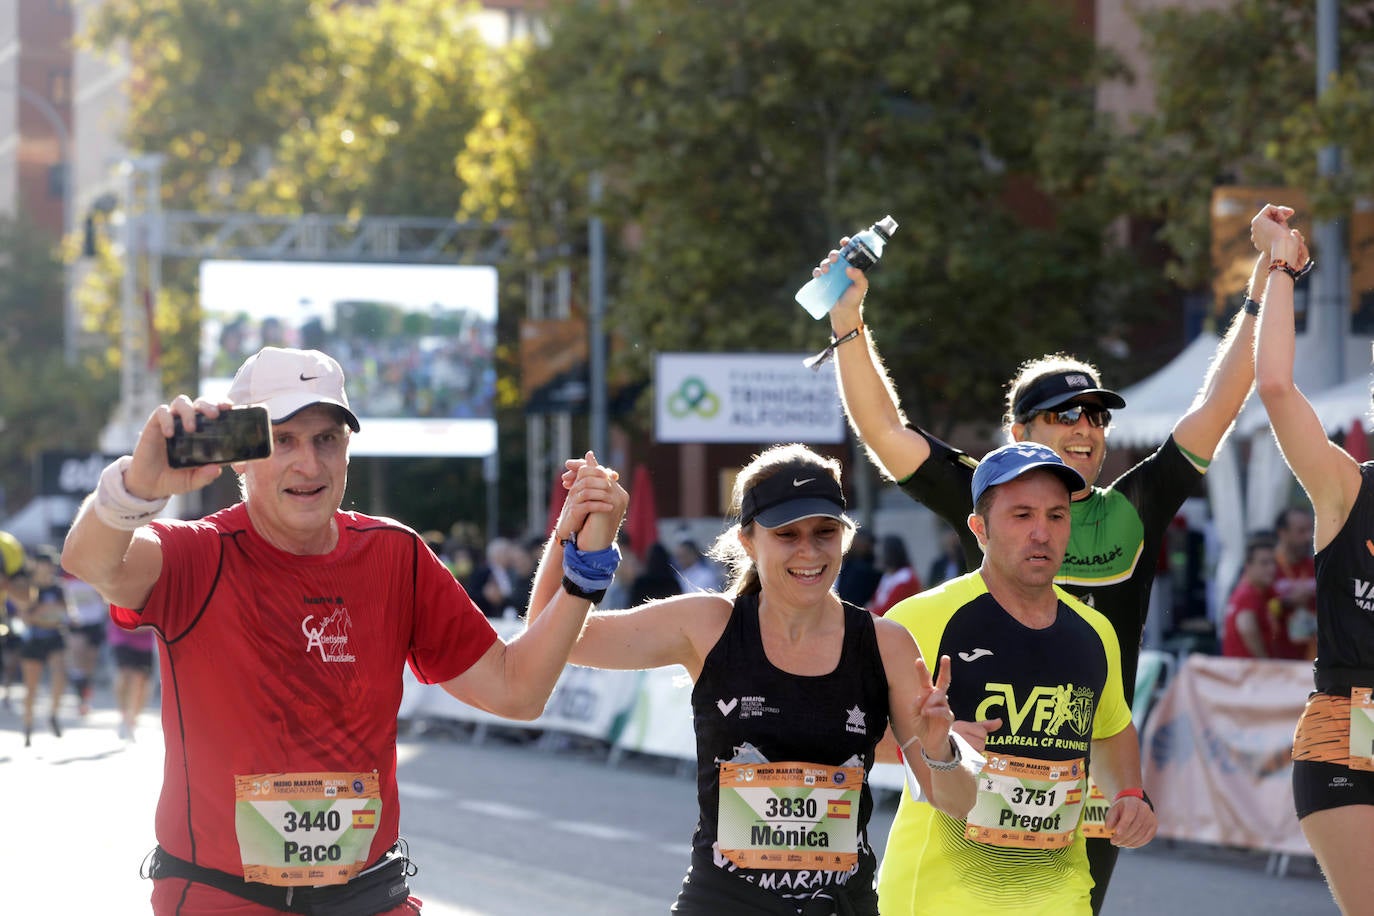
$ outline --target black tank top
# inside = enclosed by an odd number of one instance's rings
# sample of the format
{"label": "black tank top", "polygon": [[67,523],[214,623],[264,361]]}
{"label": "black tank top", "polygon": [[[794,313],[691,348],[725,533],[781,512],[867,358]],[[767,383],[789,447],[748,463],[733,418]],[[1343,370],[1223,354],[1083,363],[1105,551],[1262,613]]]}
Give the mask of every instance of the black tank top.
{"label": "black tank top", "polygon": [[[842,652],[836,668],[826,675],[804,676],[787,673],[771,665],[762,646],[758,594],[737,597],[725,630],[706,658],[692,693],[697,752],[699,820],[693,839],[693,869],[721,868],[787,898],[803,898],[833,891],[857,873],[870,880],[877,862],[866,832],[874,803],[867,778],[874,762],[874,749],[885,733],[889,719],[888,688],[871,613],[861,608],[844,605],[845,629]],[[866,776],[860,798],[859,864],[849,872],[800,872],[777,869],[740,869],[715,853],[719,797],[719,762],[729,762],[746,742],[770,762],[798,761],[833,766],[862,764]]]}
{"label": "black tank top", "polygon": [[1316,602],[1318,618],[1318,654],[1315,666],[1318,689],[1348,693],[1350,685],[1374,687],[1374,608],[1374,461],[1361,465],[1362,482],[1356,500],[1341,530],[1314,558],[1317,585]]}

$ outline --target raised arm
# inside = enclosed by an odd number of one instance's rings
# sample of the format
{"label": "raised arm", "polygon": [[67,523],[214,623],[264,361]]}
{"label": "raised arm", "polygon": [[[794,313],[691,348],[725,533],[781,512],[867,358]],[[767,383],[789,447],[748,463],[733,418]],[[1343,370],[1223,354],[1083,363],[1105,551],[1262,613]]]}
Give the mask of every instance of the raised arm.
{"label": "raised arm", "polygon": [[[590,452],[568,499],[555,531],[545,549],[538,568],[525,630],[509,643],[496,642],[479,661],[461,675],[441,685],[447,692],[468,704],[511,719],[537,719],[565,667],[592,603],[588,597],[571,593],[563,585],[563,539],[576,533],[579,550],[593,555],[611,548],[629,500],[614,471],[597,465]],[[581,522],[599,512],[606,516],[600,524],[584,526]]]}
{"label": "raised arm", "polygon": [[[839,393],[849,422],[874,462],[894,480],[901,480],[911,475],[930,456],[930,447],[924,437],[908,428],[895,390],[872,340],[872,330],[863,324],[862,305],[869,283],[863,272],[846,264],[844,268],[852,282],[830,313],[833,335],[837,341],[859,328],[858,337],[837,346],[834,352]],[[839,252],[837,248],[812,272],[818,275],[836,268]]]}
{"label": "raised arm", "polygon": [[[1281,452],[1313,505],[1316,549],[1324,547],[1344,525],[1362,482],[1359,466],[1350,455],[1330,441],[1316,413],[1294,381],[1295,337],[1293,302],[1294,280],[1281,269],[1268,270],[1256,347],[1257,386]],[[1263,227],[1254,240],[1267,257],[1298,266],[1306,262],[1306,248],[1298,233]]]}
{"label": "raised arm", "polygon": [[93,586],[107,602],[133,609],[142,608],[161,572],[162,559],[160,543],[143,525],[152,520],[165,506],[169,496],[200,489],[218,478],[224,468],[214,465],[183,469],[170,468],[166,456],[166,440],[174,434],[174,416],[180,416],[184,425],[193,428],[197,412],[214,418],[229,402],[192,401],[183,395],[153,411],[141,433],[132,456],[120,458],[103,471],[98,489],[83,501],[64,543],[61,562],[64,569]]}
{"label": "raised arm", "polygon": [[[681,664],[695,677],[705,657],[697,645],[712,646],[730,610],[730,601],[718,595],[695,593],[649,602],[633,609],[592,613],[589,617],[568,658],[572,663],[597,668],[632,670]],[[593,487],[597,472],[594,457],[589,452],[587,458],[569,461],[563,484],[570,489],[553,538],[541,563],[531,595],[528,619],[532,626],[561,588],[563,542],[576,533],[578,546],[605,537],[607,518],[604,512],[585,510],[590,503],[583,487]]]}
{"label": "raised arm", "polygon": [[[1176,424],[1173,431],[1176,444],[1192,456],[1210,462],[1241,410],[1255,380],[1254,347],[1257,317],[1247,308],[1238,312],[1218,346],[1198,394],[1189,409]],[[1246,289],[1246,299],[1252,299],[1261,296],[1269,259],[1266,253],[1257,255]],[[1286,229],[1288,220],[1294,212],[1291,208],[1271,206],[1261,211],[1252,222],[1252,239],[1255,232],[1255,220]],[[1267,231],[1268,226],[1262,226],[1260,231]]]}
{"label": "raised arm", "polygon": [[956,752],[951,727],[954,721],[947,694],[951,675],[950,658],[940,658],[938,676],[934,681],[926,662],[909,631],[895,622],[876,619],[880,650],[888,682],[891,729],[898,744],[904,746],[904,758],[924,795],[935,807],[960,820],[967,817],[977,797],[977,775],[973,761]]}

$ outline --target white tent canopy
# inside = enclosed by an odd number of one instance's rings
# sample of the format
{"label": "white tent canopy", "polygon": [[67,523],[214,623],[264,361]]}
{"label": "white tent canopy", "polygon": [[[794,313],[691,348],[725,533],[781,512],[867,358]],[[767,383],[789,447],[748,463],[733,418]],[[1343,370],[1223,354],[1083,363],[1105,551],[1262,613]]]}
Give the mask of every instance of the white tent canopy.
{"label": "white tent canopy", "polygon": [[1128,406],[1113,414],[1109,446],[1144,448],[1155,446],[1164,441],[1171,433],[1175,424],[1191,405],[1202,385],[1220,339],[1209,331],[1196,336],[1174,359],[1149,377],[1119,392]]}
{"label": "white tent canopy", "polygon": [[[1353,420],[1361,420],[1366,430],[1370,430],[1371,394],[1370,382],[1367,378],[1359,377],[1307,396],[1328,435],[1348,430]],[[1237,432],[1245,436],[1269,429],[1269,421],[1257,399],[1252,397],[1252,401],[1259,409],[1244,411],[1237,424]]]}

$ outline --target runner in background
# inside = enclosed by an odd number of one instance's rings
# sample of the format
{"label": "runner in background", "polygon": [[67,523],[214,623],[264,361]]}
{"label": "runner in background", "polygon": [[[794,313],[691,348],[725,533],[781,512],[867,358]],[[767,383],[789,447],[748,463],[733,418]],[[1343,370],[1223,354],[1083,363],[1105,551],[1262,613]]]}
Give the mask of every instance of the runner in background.
{"label": "runner in background", "polygon": [[78,698],[78,713],[83,717],[89,713],[92,691],[97,682],[104,678],[101,669],[102,653],[109,617],[109,606],[93,587],[63,571],[61,581],[72,605],[71,643],[68,650],[69,679]]}
{"label": "runner in background", "polygon": [[151,687],[155,653],[155,637],[152,628],[125,630],[111,619],[107,621],[109,642],[114,663],[114,695],[120,718],[118,733],[123,740],[135,742],[139,717],[147,703]]}
{"label": "runner in background", "polygon": [[47,672],[50,697],[49,723],[54,737],[63,737],[59,716],[66,680],[66,652],[72,611],[68,595],[60,579],[58,558],[50,548],[39,548],[33,555],[31,578],[22,573],[11,582],[11,595],[15,601],[23,627],[19,650],[25,690],[23,721],[25,747],[31,746],[37,699],[44,672]]}

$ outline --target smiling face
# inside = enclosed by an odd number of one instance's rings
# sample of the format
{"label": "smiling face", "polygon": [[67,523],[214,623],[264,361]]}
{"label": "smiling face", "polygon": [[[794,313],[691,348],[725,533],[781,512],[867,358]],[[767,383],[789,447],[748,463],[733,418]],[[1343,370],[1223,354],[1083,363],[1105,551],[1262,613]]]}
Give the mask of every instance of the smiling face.
{"label": "smiling face", "polygon": [[1067,487],[1055,474],[1044,470],[1033,470],[992,489],[987,514],[970,516],[970,525],[984,550],[983,570],[986,578],[1023,590],[1045,588],[1051,585],[1062,564],[1070,533],[1071,520]]}
{"label": "smiling face", "polygon": [[771,529],[754,523],[741,533],[740,540],[757,570],[762,588],[772,601],[779,601],[788,606],[801,607],[825,598],[833,587],[843,557],[848,527],[836,519],[819,515]]}
{"label": "smiling face", "polygon": [[[1067,465],[1078,471],[1090,487],[1097,481],[1106,457],[1106,427],[1096,427],[1091,424],[1086,413],[1070,426],[1062,424],[1041,412],[1024,423],[1016,423],[1010,428],[1015,441],[1029,441],[1044,445],[1055,451]],[[1102,407],[1100,399],[1094,396],[1084,396],[1055,407],[1056,411],[1080,404]],[[1076,497],[1086,496],[1090,489],[1083,489]]]}
{"label": "smiling face", "polygon": [[269,458],[235,466],[243,475],[243,488],[249,513],[256,531],[276,547],[301,556],[328,553],[337,542],[332,518],[341,503],[346,485],[348,457],[348,430],[338,409],[325,404],[305,408],[290,419],[273,425],[273,454]]}

